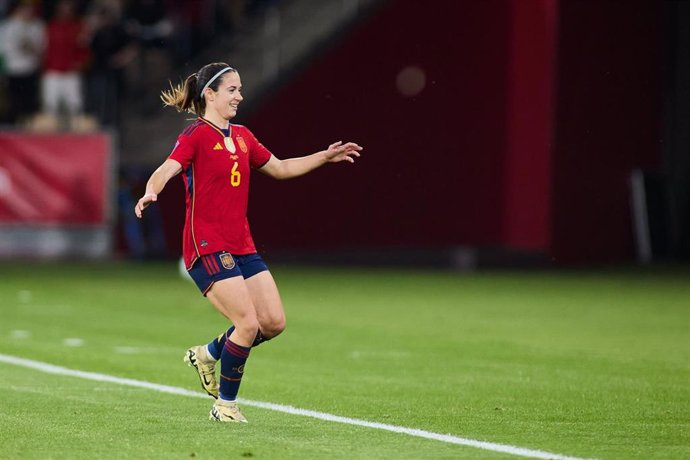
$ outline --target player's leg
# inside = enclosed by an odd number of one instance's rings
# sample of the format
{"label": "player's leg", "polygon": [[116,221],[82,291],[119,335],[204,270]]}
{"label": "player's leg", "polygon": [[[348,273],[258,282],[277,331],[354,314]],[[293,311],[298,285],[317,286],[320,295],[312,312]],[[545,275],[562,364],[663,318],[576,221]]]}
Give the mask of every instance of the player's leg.
{"label": "player's leg", "polygon": [[[285,328],[285,314],[277,286],[264,261],[256,253],[245,256],[236,256],[237,263],[247,283],[259,320],[259,331],[252,345],[255,346],[280,334]],[[219,359],[226,339],[235,330],[233,325],[227,331],[214,338],[207,346],[205,352],[214,359]]]}
{"label": "player's leg", "polygon": [[270,271],[263,271],[245,280],[256,311],[260,331],[263,341],[271,339],[283,332],[286,326],[286,318],[281,298],[275,281]]}
{"label": "player's leg", "polygon": [[[188,272],[189,275],[203,294],[207,295],[216,282],[231,278],[242,280],[242,272],[229,255],[223,252],[201,256]],[[184,360],[188,365],[196,370],[202,387],[209,395],[218,398],[219,388],[215,373],[216,365],[222,354],[226,341],[224,335],[222,343],[214,341],[210,344],[193,346],[186,350]],[[224,306],[220,305],[216,307],[229,319],[228,313],[223,311]]]}
{"label": "player's leg", "polygon": [[221,421],[237,421],[246,422],[235,403],[244,371],[244,367],[249,355],[253,341],[257,333],[259,324],[249,291],[242,277],[234,277],[215,282],[206,295],[220,313],[233,322],[235,328],[225,342],[221,356],[221,365],[219,391],[219,398],[214,405],[210,414],[211,419]]}
{"label": "player's leg", "polygon": [[207,297],[218,311],[233,323],[235,327],[228,339],[244,347],[251,347],[254,339],[258,330],[259,325],[256,313],[248,287],[245,280],[241,277],[233,277],[215,282],[206,294]]}

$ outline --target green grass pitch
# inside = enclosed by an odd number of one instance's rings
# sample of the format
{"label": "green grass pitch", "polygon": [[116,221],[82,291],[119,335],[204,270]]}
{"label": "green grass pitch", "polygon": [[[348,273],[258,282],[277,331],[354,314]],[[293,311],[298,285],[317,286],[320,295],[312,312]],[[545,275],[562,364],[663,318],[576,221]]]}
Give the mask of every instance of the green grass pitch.
{"label": "green grass pitch", "polygon": [[[686,268],[647,270],[453,272],[275,266],[273,270],[287,310],[288,327],[284,335],[253,350],[240,394],[242,398],[285,405],[354,418],[583,458],[615,459],[690,458],[690,271]],[[0,361],[0,458],[315,458],[391,458],[519,458],[507,454],[245,406],[249,425],[219,424],[206,420],[211,401],[67,376],[57,376]],[[0,353],[70,368],[201,391],[193,371],[181,363],[185,348],[205,342],[228,326],[191,284],[179,278],[175,263],[0,264]]]}

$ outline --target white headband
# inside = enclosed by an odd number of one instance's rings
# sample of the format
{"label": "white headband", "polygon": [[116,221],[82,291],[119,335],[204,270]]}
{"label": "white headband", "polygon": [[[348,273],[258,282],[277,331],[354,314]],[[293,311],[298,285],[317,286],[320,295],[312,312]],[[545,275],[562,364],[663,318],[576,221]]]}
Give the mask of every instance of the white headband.
{"label": "white headband", "polygon": [[226,67],[215,74],[205,85],[200,93],[199,97],[202,98],[205,91],[219,76],[228,71],[234,69],[231,67]]}

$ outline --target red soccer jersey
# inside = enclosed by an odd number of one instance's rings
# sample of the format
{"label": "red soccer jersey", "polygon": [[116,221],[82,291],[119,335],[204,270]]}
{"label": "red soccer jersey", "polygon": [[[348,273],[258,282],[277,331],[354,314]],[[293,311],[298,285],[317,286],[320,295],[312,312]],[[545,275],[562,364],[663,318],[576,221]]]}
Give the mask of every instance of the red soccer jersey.
{"label": "red soccer jersey", "polygon": [[84,28],[83,22],[78,19],[55,19],[48,24],[47,31],[47,47],[44,56],[44,69],[48,71],[65,72],[81,71],[88,58],[88,48],[82,45],[79,36],[83,34]]}
{"label": "red soccer jersey", "polygon": [[186,266],[189,270],[199,256],[225,250],[237,256],[256,252],[246,215],[248,200],[250,168],[260,168],[271,158],[271,152],[262,145],[247,128],[241,125],[230,124],[230,135],[227,139],[220,129],[206,120],[199,118],[182,132],[169,158],[182,164],[186,195],[186,215],[183,238],[183,255]]}

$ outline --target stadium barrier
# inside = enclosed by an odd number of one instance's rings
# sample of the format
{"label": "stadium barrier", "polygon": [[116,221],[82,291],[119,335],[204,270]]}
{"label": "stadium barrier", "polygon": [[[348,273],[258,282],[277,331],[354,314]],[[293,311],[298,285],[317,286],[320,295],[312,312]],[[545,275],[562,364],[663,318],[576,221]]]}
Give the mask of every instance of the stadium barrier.
{"label": "stadium barrier", "polygon": [[110,255],[112,249],[114,184],[113,176],[116,160],[110,133],[77,134],[67,133],[43,134],[15,131],[2,131],[0,135],[0,257],[76,257],[98,258]]}

